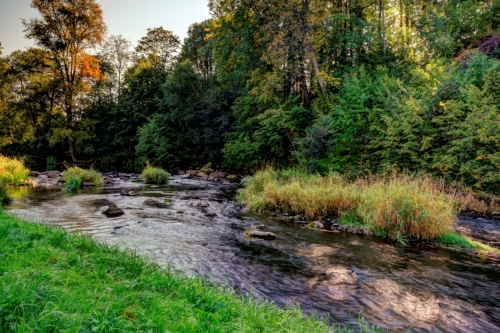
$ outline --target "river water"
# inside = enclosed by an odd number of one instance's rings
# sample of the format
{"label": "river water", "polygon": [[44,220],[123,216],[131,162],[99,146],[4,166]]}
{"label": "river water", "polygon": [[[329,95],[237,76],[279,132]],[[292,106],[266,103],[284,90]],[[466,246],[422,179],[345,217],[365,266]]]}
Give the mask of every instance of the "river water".
{"label": "river water", "polygon": [[[305,312],[312,312],[320,316],[328,315],[332,323],[356,322],[359,314],[370,324],[396,332],[500,332],[500,262],[491,259],[475,257],[459,252],[422,246],[405,247],[373,238],[342,233],[331,233],[306,229],[245,211],[244,207],[233,201],[236,187],[174,177],[167,186],[151,186],[123,181],[118,185],[97,189],[87,189],[76,195],[70,195],[60,190],[29,190],[17,195],[9,210],[24,219],[63,227],[71,231],[78,230],[91,235],[99,241],[133,249],[161,265],[172,268],[190,276],[200,276],[215,282],[224,282],[243,293],[270,300],[280,305],[298,303]],[[275,241],[247,241],[242,235],[245,229],[262,225],[278,236]],[[108,218],[101,213],[112,201],[126,212],[118,218]],[[142,195],[136,197],[120,196],[122,187],[137,187]],[[149,198],[159,202],[154,208],[143,203]],[[206,212],[215,212],[218,216],[211,218],[205,216]]]}

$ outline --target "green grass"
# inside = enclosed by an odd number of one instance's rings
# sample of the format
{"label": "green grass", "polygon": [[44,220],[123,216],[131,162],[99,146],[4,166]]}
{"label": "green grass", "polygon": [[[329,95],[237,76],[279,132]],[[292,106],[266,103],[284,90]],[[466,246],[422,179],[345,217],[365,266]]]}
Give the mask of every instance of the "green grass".
{"label": "green grass", "polygon": [[341,223],[352,225],[361,224],[368,230],[380,235],[384,235],[404,243],[407,238],[426,240],[438,238],[448,232],[454,224],[458,209],[453,197],[444,191],[444,184],[424,176],[413,176],[404,174],[362,178],[353,181],[349,181],[337,173],[332,173],[325,177],[306,173],[299,170],[277,170],[269,169],[257,173],[246,182],[244,189],[240,190],[238,198],[252,210],[304,215],[309,220],[321,219],[327,217],[334,217]]}
{"label": "green grass", "polygon": [[92,183],[97,186],[101,184],[103,180],[103,176],[97,171],[92,169],[84,169],[77,167],[70,167],[65,170],[62,178],[65,182],[65,189],[69,192],[76,192],[83,182],[87,182]]}
{"label": "green grass", "polygon": [[[220,285],[214,285],[200,279],[187,277],[165,270],[133,253],[97,243],[87,236],[72,235],[62,230],[26,222],[0,211],[0,332],[232,332],[348,332],[349,328],[341,329],[327,325],[324,320],[304,315],[298,307],[284,309],[270,303],[234,294],[233,290]],[[378,328],[365,327],[364,332],[381,332]]]}
{"label": "green grass", "polygon": [[153,167],[149,165],[147,165],[143,170],[141,174],[141,176],[147,184],[165,184],[168,182],[169,178],[169,173],[164,170],[160,168]]}
{"label": "green grass", "polygon": [[478,250],[482,252],[488,252],[498,254],[500,254],[500,249],[493,247],[478,241],[473,240],[469,237],[461,235],[455,232],[449,232],[444,235],[438,239],[438,243],[442,245],[452,246],[467,249],[474,249]]}
{"label": "green grass", "polygon": [[28,179],[29,173],[29,169],[26,168],[23,161],[19,159],[6,157],[7,156],[0,155],[0,183],[15,185],[20,185],[24,183]]}

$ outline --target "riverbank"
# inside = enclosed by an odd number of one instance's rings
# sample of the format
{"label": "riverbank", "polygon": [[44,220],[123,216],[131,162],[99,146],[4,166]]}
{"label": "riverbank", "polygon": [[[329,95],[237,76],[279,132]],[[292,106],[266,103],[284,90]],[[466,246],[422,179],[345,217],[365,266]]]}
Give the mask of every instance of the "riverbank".
{"label": "riverbank", "polygon": [[[304,315],[299,308],[282,309],[272,304],[237,295],[231,289],[218,285],[214,285],[200,279],[185,277],[161,268],[156,264],[147,261],[135,254],[97,243],[87,236],[72,235],[63,230],[27,222],[0,211],[0,277],[1,285],[0,330],[4,332],[25,331],[79,331],[110,332],[118,329],[126,331],[161,332],[342,332],[349,330],[333,328],[321,320]],[[370,329],[365,332],[380,332]]]}
{"label": "riverbank", "polygon": [[[253,211],[265,212],[292,223],[301,223],[309,227],[337,231],[343,231],[374,236],[389,238],[404,244],[411,241],[428,242],[442,246],[449,246],[486,252],[496,255],[500,255],[500,250],[464,235],[458,234],[455,229],[458,212],[482,205],[472,195],[450,190],[445,183],[423,176],[414,176],[403,174],[384,177],[378,176],[349,180],[338,174],[331,174],[325,177],[310,174],[297,170],[278,170],[268,169],[257,173],[245,182],[245,187],[239,191],[238,199]],[[486,212],[497,207],[490,205],[481,208]]]}

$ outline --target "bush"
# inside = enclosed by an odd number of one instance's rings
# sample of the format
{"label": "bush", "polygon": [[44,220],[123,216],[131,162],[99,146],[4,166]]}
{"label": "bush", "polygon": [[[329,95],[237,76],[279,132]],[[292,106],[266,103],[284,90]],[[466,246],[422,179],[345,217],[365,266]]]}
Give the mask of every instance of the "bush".
{"label": "bush", "polygon": [[149,165],[144,168],[144,169],[141,174],[142,177],[146,183],[151,184],[165,184],[168,182],[169,178],[169,173],[164,170],[160,168],[156,168]]}
{"label": "bush", "polygon": [[70,192],[74,192],[80,187],[83,182],[87,182],[92,183],[97,186],[102,183],[103,177],[98,171],[91,169],[84,169],[77,167],[70,167],[65,170],[62,178],[65,182],[65,189]]}
{"label": "bush", "polygon": [[339,222],[359,223],[372,231],[403,242],[406,237],[421,239],[436,239],[450,230],[454,223],[458,211],[452,195],[445,192],[444,184],[423,176],[398,175],[361,178],[354,181],[349,181],[337,173],[331,173],[325,177],[311,174],[298,170],[277,171],[269,169],[257,173],[247,181],[245,188],[239,192],[238,198],[254,211],[269,211],[294,214],[302,214],[309,220],[331,217],[340,218]]}
{"label": "bush", "polygon": [[19,185],[28,179],[29,173],[29,169],[26,168],[21,160],[0,155],[0,183],[6,184]]}

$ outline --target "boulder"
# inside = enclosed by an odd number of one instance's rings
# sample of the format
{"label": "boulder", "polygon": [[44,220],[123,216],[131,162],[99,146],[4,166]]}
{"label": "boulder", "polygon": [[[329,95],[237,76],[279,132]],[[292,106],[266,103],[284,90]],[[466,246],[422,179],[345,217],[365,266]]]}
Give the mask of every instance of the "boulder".
{"label": "boulder", "polygon": [[38,177],[40,174],[40,172],[36,171],[30,171],[29,176],[32,177]]}
{"label": "boulder", "polygon": [[225,178],[230,180],[234,180],[238,178],[239,177],[233,174],[230,175],[226,176]]}
{"label": "boulder", "polygon": [[48,171],[44,173],[47,177],[51,179],[56,178],[62,177],[61,176],[61,175],[59,171]]}
{"label": "boulder", "polygon": [[116,204],[113,203],[102,213],[109,217],[115,217],[120,216],[124,214],[124,211],[117,207]]}
{"label": "boulder", "polygon": [[222,184],[223,185],[230,185],[231,183],[230,182],[226,180],[227,181],[223,181]]}
{"label": "boulder", "polygon": [[219,178],[223,178],[228,174],[225,172],[219,172],[221,171],[217,172],[217,177]]}
{"label": "boulder", "polygon": [[201,178],[208,177],[206,173],[202,172],[199,172],[196,176]]}
{"label": "boulder", "polygon": [[185,175],[186,173],[187,172],[182,170],[178,172],[177,175]]}
{"label": "boulder", "polygon": [[267,232],[254,229],[249,229],[245,231],[244,236],[245,238],[250,239],[257,239],[268,240],[272,240],[276,239],[276,235],[275,234],[271,232]]}
{"label": "boulder", "polygon": [[195,175],[196,175],[201,171],[199,170],[188,170],[187,173],[189,173],[189,174],[194,176]]}
{"label": "boulder", "polygon": [[214,172],[213,172],[209,175],[208,180],[211,181],[218,181],[219,177],[218,173]]}
{"label": "boulder", "polygon": [[181,176],[181,178],[186,179],[188,179],[192,177],[193,176],[189,173],[185,173],[185,174]]}
{"label": "boulder", "polygon": [[208,217],[215,217],[218,215],[214,212],[207,212],[205,215]]}

